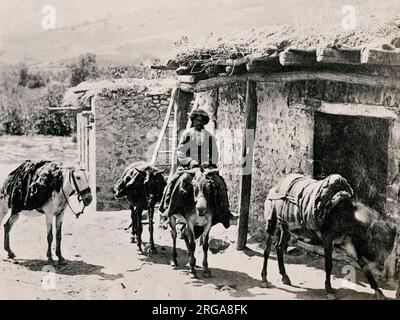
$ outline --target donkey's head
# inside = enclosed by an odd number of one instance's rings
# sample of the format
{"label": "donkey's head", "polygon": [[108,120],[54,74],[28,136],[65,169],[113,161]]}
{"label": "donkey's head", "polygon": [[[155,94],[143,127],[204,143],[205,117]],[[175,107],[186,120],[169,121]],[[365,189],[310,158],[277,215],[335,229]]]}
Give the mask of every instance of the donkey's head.
{"label": "donkey's head", "polygon": [[355,223],[354,230],[359,231],[354,233],[356,238],[355,241],[358,241],[363,250],[363,254],[370,262],[384,263],[391,253],[395,244],[397,231],[396,222],[391,216],[383,216],[373,209],[357,201],[354,205],[354,213]]}
{"label": "donkey's head", "polygon": [[68,181],[72,187],[72,191],[70,195],[77,194],[79,201],[82,201],[85,206],[89,206],[92,201],[92,197],[88,174],[85,169],[81,168],[77,168],[75,169],[71,169],[68,171],[69,173]]}
{"label": "donkey's head", "polygon": [[160,201],[166,184],[163,174],[165,170],[159,170],[155,168],[147,170],[142,170],[135,168],[139,173],[143,178],[144,176],[143,185],[145,192],[147,203],[149,207],[153,207],[156,203]]}
{"label": "donkey's head", "polygon": [[181,190],[187,194],[191,194],[193,197],[195,211],[198,216],[204,216],[210,212],[212,201],[214,187],[211,178],[212,174],[218,171],[217,169],[210,170],[206,171],[200,168],[195,168],[186,172],[190,175],[190,183],[186,183],[187,186]]}

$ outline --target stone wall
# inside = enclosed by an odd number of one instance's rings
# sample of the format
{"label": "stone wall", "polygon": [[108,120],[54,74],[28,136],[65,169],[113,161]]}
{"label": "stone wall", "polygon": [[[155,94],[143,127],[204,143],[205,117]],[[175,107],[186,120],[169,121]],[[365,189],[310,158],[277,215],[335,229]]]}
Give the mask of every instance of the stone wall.
{"label": "stone wall", "polygon": [[[325,81],[299,81],[301,82],[274,84],[268,83],[257,83],[258,111],[257,126],[254,157],[254,163],[250,215],[250,233],[258,232],[264,228],[263,209],[263,203],[270,188],[283,175],[294,172],[313,176],[313,154],[314,112],[308,108],[301,108],[303,98],[316,99],[332,103],[378,105],[383,106],[399,115],[400,91]],[[196,94],[196,101],[198,106],[204,106],[213,116],[213,121],[208,126],[210,130],[216,130],[221,155],[220,159],[222,166],[221,173],[227,182],[232,210],[238,211],[240,187],[240,176],[235,171],[240,163],[242,137],[228,130],[244,128],[245,85],[223,86],[217,90]],[[399,169],[400,155],[400,124],[399,120],[393,120],[390,125],[388,153],[387,202],[387,213],[397,214],[399,208],[396,200],[399,189],[400,179]]]}
{"label": "stone wall", "polygon": [[154,147],[164,120],[170,99],[171,88],[159,88],[155,90],[144,83],[124,88],[105,89],[95,97],[96,152],[97,211],[128,209],[126,200],[115,200],[113,196],[113,187],[127,165],[135,161],[150,161]]}

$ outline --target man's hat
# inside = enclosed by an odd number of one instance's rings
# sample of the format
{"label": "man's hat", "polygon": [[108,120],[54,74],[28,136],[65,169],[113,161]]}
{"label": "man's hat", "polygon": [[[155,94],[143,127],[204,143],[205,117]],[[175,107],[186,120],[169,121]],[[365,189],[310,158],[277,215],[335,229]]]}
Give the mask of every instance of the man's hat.
{"label": "man's hat", "polygon": [[204,125],[205,125],[209,122],[210,118],[207,112],[201,109],[194,109],[196,110],[192,110],[189,116],[191,121],[192,121],[197,117],[199,116],[202,117]]}

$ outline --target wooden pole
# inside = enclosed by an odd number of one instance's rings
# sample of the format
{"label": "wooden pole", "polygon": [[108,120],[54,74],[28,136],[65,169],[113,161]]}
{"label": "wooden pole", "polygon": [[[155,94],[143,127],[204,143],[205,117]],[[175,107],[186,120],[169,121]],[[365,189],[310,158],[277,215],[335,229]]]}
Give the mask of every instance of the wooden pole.
{"label": "wooden pole", "polygon": [[173,150],[172,157],[172,162],[170,176],[171,178],[175,172],[177,168],[177,150],[178,142],[180,138],[180,134],[186,127],[188,120],[188,114],[190,106],[190,102],[192,101],[193,97],[193,93],[180,91],[180,88],[177,88],[177,93],[175,106],[174,113],[174,124],[173,135],[172,152]]}
{"label": "wooden pole", "polygon": [[241,183],[239,213],[240,213],[238,231],[237,250],[244,250],[246,246],[248,229],[249,214],[251,191],[252,173],[253,153],[257,116],[257,103],[256,82],[252,81],[247,81],[246,98],[246,119],[242,145],[242,156],[243,158]]}

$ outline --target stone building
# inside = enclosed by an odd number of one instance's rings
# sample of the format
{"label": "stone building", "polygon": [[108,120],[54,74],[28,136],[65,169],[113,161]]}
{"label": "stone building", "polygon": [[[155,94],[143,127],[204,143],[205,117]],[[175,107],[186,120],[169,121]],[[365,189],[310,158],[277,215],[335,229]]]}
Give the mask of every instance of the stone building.
{"label": "stone building", "polygon": [[[263,203],[272,184],[287,173],[301,173],[319,179],[333,173],[341,174],[349,181],[358,199],[368,204],[383,214],[398,215],[399,210],[400,120],[400,38],[399,19],[382,24],[371,22],[365,26],[360,25],[355,31],[331,30],[324,33],[319,29],[303,28],[295,26],[269,27],[242,32],[239,37],[231,36],[207,42],[179,53],[164,66],[176,70],[179,82],[177,88],[181,93],[194,95],[194,107],[206,108],[212,116],[209,127],[218,137],[220,152],[220,171],[226,180],[232,209],[249,218],[243,225],[239,225],[239,231],[247,235],[247,227],[252,232],[262,231],[264,227],[263,214]],[[239,238],[238,248],[245,246],[246,237]],[[183,115],[189,111],[186,105],[178,108]],[[243,175],[243,163],[251,169]],[[246,132],[250,133],[248,139],[244,138]]]}
{"label": "stone building", "polygon": [[[123,200],[116,200],[113,195],[113,186],[127,165],[135,161],[151,161],[154,147],[165,118],[166,111],[170,102],[171,89],[177,81],[167,80],[121,79],[112,81],[84,82],[69,90],[65,95],[63,104],[65,109],[77,112],[77,138],[79,159],[89,171],[93,190],[96,190],[95,197],[96,210],[101,211],[127,209],[127,202]],[[169,166],[170,162],[166,153],[164,159],[158,157],[159,166]]]}

